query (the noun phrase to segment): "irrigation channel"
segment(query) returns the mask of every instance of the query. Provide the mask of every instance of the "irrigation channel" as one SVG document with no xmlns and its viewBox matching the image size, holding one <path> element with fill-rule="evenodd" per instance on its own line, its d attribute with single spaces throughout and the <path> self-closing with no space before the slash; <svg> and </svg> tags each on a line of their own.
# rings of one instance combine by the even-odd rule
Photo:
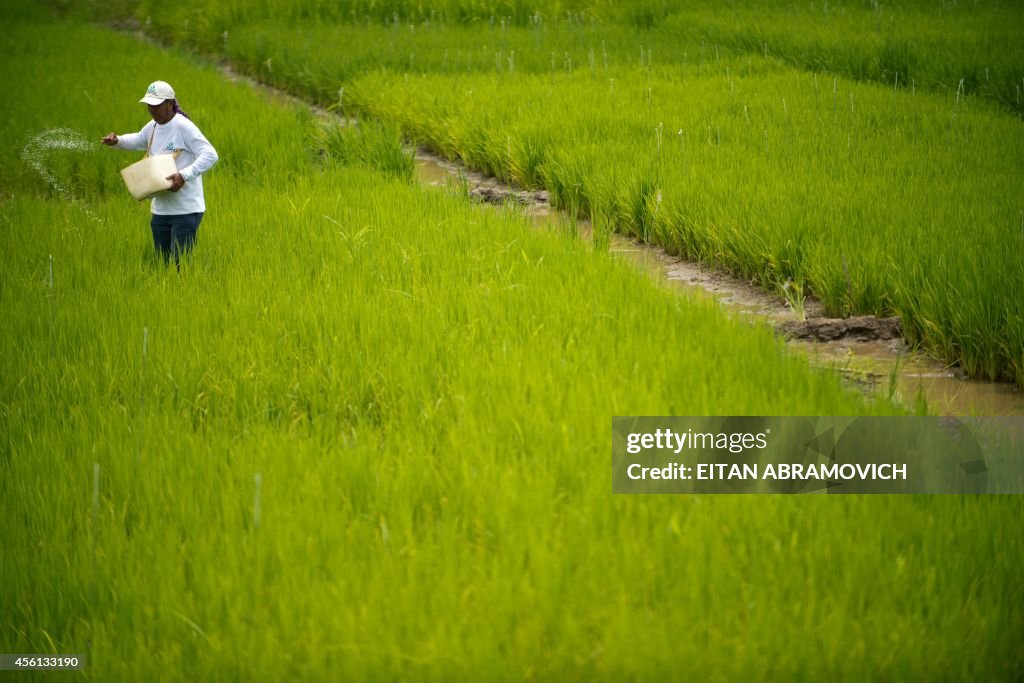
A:
<svg viewBox="0 0 1024 683">
<path fill-rule="evenodd" d="M 970 379 L 958 368 L 946 366 L 909 347 L 899 334 L 898 321 L 893 319 L 853 318 L 847 320 L 826 318 L 822 305 L 810 296 L 803 303 L 804 322 L 800 320 L 788 302 L 756 286 L 718 270 L 668 254 L 659 247 L 614 234 L 609 239 L 609 251 L 629 260 L 643 271 L 680 295 L 711 297 L 728 310 L 755 323 L 770 323 L 795 347 L 806 353 L 812 365 L 837 371 L 854 386 L 867 393 L 881 392 L 912 409 L 922 397 L 933 415 L 1024 416 L 1024 392 L 1013 384 Z M 591 224 L 586 220 L 573 220 L 566 214 L 551 207 L 546 191 L 519 190 L 424 149 L 417 149 L 414 175 L 423 186 L 445 188 L 468 182 L 472 199 L 493 205 L 498 210 L 521 210 L 540 229 L 561 229 L 571 225 L 581 239 L 592 239 Z M 226 80 L 244 82 L 274 98 L 282 98 L 310 108 L 318 116 L 341 120 L 337 115 L 234 71 L 228 64 L 219 66 Z M 136 30 L 137 38 L 149 40 Z"/>
</svg>

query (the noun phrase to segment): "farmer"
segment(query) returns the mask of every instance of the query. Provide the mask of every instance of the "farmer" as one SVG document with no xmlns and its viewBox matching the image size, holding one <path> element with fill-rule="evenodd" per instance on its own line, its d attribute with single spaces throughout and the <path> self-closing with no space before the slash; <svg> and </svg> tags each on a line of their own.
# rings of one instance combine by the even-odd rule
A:
<svg viewBox="0 0 1024 683">
<path fill-rule="evenodd" d="M 155 247 L 167 263 L 172 253 L 179 268 L 179 255 L 190 251 L 195 243 L 197 232 L 205 211 L 205 204 L 201 174 L 212 168 L 219 158 L 215 149 L 177 103 L 174 90 L 165 81 L 156 81 L 150 85 L 140 102 L 146 104 L 152 120 L 137 133 L 118 135 L 112 132 L 102 138 L 103 144 L 125 150 L 135 151 L 148 150 L 151 155 L 179 153 L 175 160 L 177 172 L 167 177 L 171 184 L 169 191 L 154 195 L 151 205 L 151 226 Z"/>
</svg>

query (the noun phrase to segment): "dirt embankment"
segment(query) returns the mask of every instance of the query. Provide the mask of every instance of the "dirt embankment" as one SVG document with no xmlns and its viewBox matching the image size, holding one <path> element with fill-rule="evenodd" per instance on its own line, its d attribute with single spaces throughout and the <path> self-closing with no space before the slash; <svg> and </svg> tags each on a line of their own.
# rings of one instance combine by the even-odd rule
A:
<svg viewBox="0 0 1024 683">
<path fill-rule="evenodd" d="M 630 242 L 629 248 L 653 251 L 666 264 L 666 278 L 700 287 L 728 304 L 733 303 L 764 316 L 772 321 L 776 328 L 787 338 L 815 342 L 833 342 L 837 341 L 864 342 L 897 340 L 902 338 L 900 319 L 895 317 L 858 316 L 844 319 L 824 317 L 824 307 L 813 301 L 805 302 L 805 310 L 814 316 L 803 320 L 793 319 L 794 314 L 786 303 L 761 289 L 719 271 L 715 271 L 675 258 L 655 246 Z M 472 185 L 468 195 L 474 200 L 488 204 L 503 205 L 511 202 L 529 207 L 533 212 L 544 214 L 550 212 L 550 197 L 546 190 L 518 190 L 491 178 L 470 172 L 425 150 L 420 150 L 417 157 L 420 162 L 432 164 L 453 174 L 459 173 Z M 619 243 L 617 251 L 625 251 Z"/>
</svg>

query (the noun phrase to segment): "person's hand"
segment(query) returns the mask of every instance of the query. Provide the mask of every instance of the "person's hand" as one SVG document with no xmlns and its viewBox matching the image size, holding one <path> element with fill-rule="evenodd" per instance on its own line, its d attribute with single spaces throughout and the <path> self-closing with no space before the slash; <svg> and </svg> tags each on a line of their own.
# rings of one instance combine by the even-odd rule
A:
<svg viewBox="0 0 1024 683">
<path fill-rule="evenodd" d="M 183 186 L 185 182 L 180 173 L 175 173 L 171 175 L 166 177 L 167 180 L 171 180 L 172 184 L 170 188 L 167 189 L 172 192 L 176 192 L 180 190 Z"/>
<path fill-rule="evenodd" d="M 116 146 L 118 143 L 118 137 L 115 133 L 111 132 L 102 138 L 101 141 L 104 145 L 111 146 Z"/>
</svg>

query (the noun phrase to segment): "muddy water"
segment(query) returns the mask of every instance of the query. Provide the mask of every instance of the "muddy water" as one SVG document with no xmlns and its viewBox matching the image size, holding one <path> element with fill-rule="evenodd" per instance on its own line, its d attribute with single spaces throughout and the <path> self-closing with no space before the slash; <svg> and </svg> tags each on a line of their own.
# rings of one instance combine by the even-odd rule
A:
<svg viewBox="0 0 1024 683">
<path fill-rule="evenodd" d="M 1014 385 L 965 379 L 962 374 L 908 348 L 903 340 L 863 341 L 844 340 L 825 342 L 789 341 L 790 346 L 806 354 L 811 365 L 837 370 L 853 385 L 864 391 L 890 397 L 911 409 L 924 400 L 930 413 L 945 415 L 1024 416 L 1024 393 Z M 627 259 L 666 286 L 684 295 L 714 298 L 727 310 L 739 317 L 776 326 L 797 317 L 785 301 L 761 289 L 727 274 L 668 254 L 658 247 L 638 243 L 620 235 L 612 235 L 608 250 Z M 495 203 L 514 201 L 541 228 L 564 230 L 569 223 L 567 217 L 548 206 L 546 193 L 516 192 L 496 181 L 421 150 L 417 155 L 416 176 L 423 185 L 442 187 L 466 182 L 475 199 Z M 823 305 L 809 298 L 804 305 L 806 318 L 825 316 Z M 590 223 L 580 220 L 573 228 L 584 239 L 591 239 Z"/>
</svg>

